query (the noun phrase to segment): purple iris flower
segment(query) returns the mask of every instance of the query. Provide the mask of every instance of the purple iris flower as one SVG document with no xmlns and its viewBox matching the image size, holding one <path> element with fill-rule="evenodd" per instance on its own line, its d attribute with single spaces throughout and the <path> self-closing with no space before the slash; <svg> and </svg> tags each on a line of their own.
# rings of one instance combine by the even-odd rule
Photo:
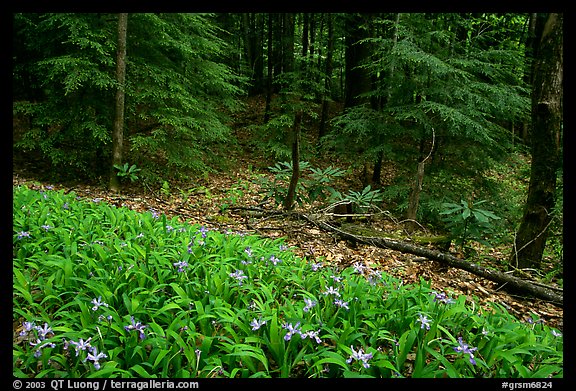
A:
<svg viewBox="0 0 576 391">
<path fill-rule="evenodd" d="M 373 353 L 364 353 L 363 349 L 359 347 L 358 351 L 353 350 L 355 349 L 351 345 L 351 349 L 352 355 L 345 361 L 350 364 L 353 360 L 357 360 L 362 362 L 362 364 L 365 368 L 369 368 L 371 364 L 368 364 L 368 360 L 369 360 L 373 357 Z"/>
<path fill-rule="evenodd" d="M 147 326 L 139 322 L 135 322 L 135 320 L 133 316 L 131 316 L 131 325 L 124 326 L 125 330 L 129 331 L 133 330 L 137 330 L 139 333 L 139 337 L 141 340 L 145 339 L 145 335 L 143 331 Z"/>
<path fill-rule="evenodd" d="M 473 352 L 477 350 L 477 347 L 469 347 L 469 345 L 463 342 L 463 341 L 462 337 L 458 337 L 458 341 L 459 345 L 453 348 L 456 352 L 467 354 L 469 355 L 469 360 L 472 365 L 476 365 L 476 361 L 475 361 Z"/>
</svg>

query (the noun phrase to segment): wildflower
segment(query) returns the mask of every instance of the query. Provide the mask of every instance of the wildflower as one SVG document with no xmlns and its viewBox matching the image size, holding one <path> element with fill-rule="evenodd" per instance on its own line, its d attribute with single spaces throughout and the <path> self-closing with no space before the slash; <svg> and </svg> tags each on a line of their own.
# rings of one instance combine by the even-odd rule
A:
<svg viewBox="0 0 576 391">
<path fill-rule="evenodd" d="M 355 262 L 353 265 L 354 268 L 357 273 L 362 274 L 365 269 L 368 268 L 365 265 L 360 262 Z"/>
<path fill-rule="evenodd" d="M 421 329 L 425 327 L 426 327 L 427 330 L 430 330 L 430 326 L 429 323 L 431 320 L 421 314 L 418 315 L 419 319 L 418 319 L 421 323 Z"/>
<path fill-rule="evenodd" d="M 313 307 L 317 304 L 317 301 L 312 300 L 307 298 L 304 298 L 304 302 L 306 303 L 305 307 L 303 309 L 304 312 L 307 312 Z"/>
<path fill-rule="evenodd" d="M 368 281 L 371 285 L 375 285 L 380 279 L 381 281 L 382 276 L 380 271 L 374 270 L 371 269 L 369 272 Z"/>
<path fill-rule="evenodd" d="M 327 290 L 323 292 L 324 295 L 333 294 L 336 296 L 340 297 L 340 293 L 336 290 L 335 289 L 334 287 L 330 286 Z"/>
<path fill-rule="evenodd" d="M 434 291 L 435 292 L 431 292 L 435 295 L 434 301 L 439 301 L 445 304 L 451 304 L 455 302 L 454 300 L 448 297 L 446 293 L 442 292 L 443 293 L 439 293 Z"/>
<path fill-rule="evenodd" d="M 459 346 L 452 348 L 457 352 L 462 353 L 469 354 L 469 360 L 472 365 L 476 365 L 476 361 L 475 361 L 473 352 L 477 350 L 477 348 L 475 347 L 470 348 L 468 344 L 464 343 L 462 337 L 458 337 L 458 340 Z"/>
<path fill-rule="evenodd" d="M 274 266 L 278 265 L 276 264 L 282 262 L 283 261 L 273 255 L 272 254 L 269 260 L 274 264 Z"/>
<path fill-rule="evenodd" d="M 252 329 L 253 331 L 257 330 L 265 324 L 266 324 L 266 321 L 260 320 L 258 320 L 254 318 L 250 324 L 251 327 L 252 325 Z"/>
<path fill-rule="evenodd" d="M 195 349 L 196 359 L 199 360 L 202 352 L 200 349 Z"/>
<path fill-rule="evenodd" d="M 285 340 L 288 341 L 290 340 L 293 334 L 297 333 L 301 335 L 302 335 L 301 330 L 299 330 L 299 328 L 300 322 L 297 322 L 294 326 L 291 324 L 286 324 L 282 326 L 284 328 L 288 330 L 288 332 L 284 337 Z"/>
<path fill-rule="evenodd" d="M 318 334 L 320 331 L 321 330 L 316 331 L 310 330 L 304 333 L 301 333 L 301 337 L 304 339 L 307 337 L 311 339 L 314 338 L 317 343 L 319 344 L 323 341 L 319 338 Z"/>
<path fill-rule="evenodd" d="M 288 247 L 284 245 L 280 245 L 279 248 L 280 251 L 284 251 L 288 249 Z"/>
<path fill-rule="evenodd" d="M 139 233 L 136 237 L 136 238 L 140 238 L 144 237 L 144 234 L 143 233 Z"/>
<path fill-rule="evenodd" d="M 36 342 L 30 342 L 30 344 L 31 346 L 38 346 L 36 352 L 34 353 L 34 356 L 35 358 L 39 358 L 41 356 L 42 352 L 41 352 L 41 349 L 45 348 L 45 347 L 55 348 L 57 346 L 53 343 L 48 342 L 42 345 L 38 346 L 41 343 L 41 340 L 40 339 L 37 339 L 37 341 Z"/>
<path fill-rule="evenodd" d="M 79 341 L 80 342 L 72 341 L 72 340 L 68 343 L 75 345 L 76 356 L 78 356 L 80 350 L 87 350 L 91 348 L 90 341 L 93 338 L 89 337 L 85 342 L 81 337 Z"/>
<path fill-rule="evenodd" d="M 234 278 L 238 280 L 240 286 L 241 284 L 242 286 L 242 280 L 248 278 L 248 276 L 244 275 L 242 270 L 237 270 L 233 273 L 230 273 L 229 276 Z"/>
<path fill-rule="evenodd" d="M 46 231 L 47 231 L 52 228 L 51 226 L 47 224 L 48 225 L 42 225 L 41 228 L 42 228 Z"/>
<path fill-rule="evenodd" d="M 123 327 L 128 331 L 135 330 L 139 331 L 139 338 L 143 340 L 144 338 L 145 340 L 145 335 L 143 331 L 143 329 L 147 327 L 147 326 L 139 322 L 135 322 L 135 320 L 133 316 L 131 316 L 131 325 L 125 326 Z"/>
<path fill-rule="evenodd" d="M 109 307 L 108 306 L 108 304 L 104 302 L 101 301 L 101 296 L 99 296 L 98 299 L 94 299 L 90 302 L 95 305 L 92 308 L 93 311 L 95 311 L 101 306 Z"/>
<path fill-rule="evenodd" d="M 37 326 L 34 328 L 38 331 L 41 340 L 44 340 L 49 333 L 53 333 L 52 329 L 49 327 L 47 323 L 45 323 L 43 327 Z"/>
<path fill-rule="evenodd" d="M 26 336 L 35 326 L 33 322 L 29 322 L 25 321 L 24 323 L 23 321 L 23 331 L 20 332 L 20 336 Z"/>
<path fill-rule="evenodd" d="M 48 190 L 53 190 L 54 188 L 55 187 L 51 185 L 47 185 L 46 188 Z"/>
<path fill-rule="evenodd" d="M 92 361 L 93 364 L 96 370 L 100 370 L 100 365 L 99 360 L 103 358 L 107 358 L 107 355 L 101 352 L 99 354 L 96 347 L 91 347 L 89 352 L 84 362 L 88 360 Z"/>
<path fill-rule="evenodd" d="M 336 304 L 338 306 L 346 309 L 349 310 L 348 303 L 349 302 L 344 302 L 344 301 L 339 299 L 335 299 L 334 304 Z"/>
<path fill-rule="evenodd" d="M 322 263 L 315 263 L 311 265 L 311 267 L 313 271 L 317 271 L 319 269 L 323 267 Z"/>
<path fill-rule="evenodd" d="M 67 210 L 69 209 L 69 205 L 67 202 L 63 204 L 62 208 Z"/>
<path fill-rule="evenodd" d="M 552 330 L 551 332 L 554 337 L 561 337 L 563 334 L 560 332 L 555 331 L 557 330 Z"/>
<path fill-rule="evenodd" d="M 336 282 L 340 282 L 342 281 L 342 277 L 337 276 L 333 275 L 331 275 L 331 278 Z"/>
<path fill-rule="evenodd" d="M 153 218 L 155 219 L 159 218 L 159 215 L 157 211 L 153 208 L 152 207 L 149 211 L 151 212 Z"/>
<path fill-rule="evenodd" d="M 373 357 L 373 353 L 369 353 L 365 354 L 362 348 L 359 348 L 356 352 L 353 347 L 352 345 L 351 347 L 352 355 L 345 362 L 350 363 L 354 360 L 362 361 L 362 365 L 366 368 L 369 368 L 368 360 L 369 360 Z"/>
<path fill-rule="evenodd" d="M 201 233 L 202 238 L 204 238 L 204 240 L 207 236 L 207 233 L 209 230 L 203 226 L 199 229 L 199 231 L 197 232 Z"/>
<path fill-rule="evenodd" d="M 166 231 L 169 232 L 173 231 L 174 229 L 175 228 L 170 225 L 166 225 Z"/>
<path fill-rule="evenodd" d="M 250 257 L 252 256 L 252 252 L 251 247 L 247 246 L 244 250 L 245 253 Z"/>
<path fill-rule="evenodd" d="M 25 237 L 30 237 L 30 233 L 25 231 L 22 231 L 18 233 L 18 237 L 16 238 L 21 239 Z"/>
<path fill-rule="evenodd" d="M 186 268 L 190 265 L 185 261 L 181 261 L 179 262 L 173 263 L 173 266 L 178 267 L 178 272 L 180 273 L 184 271 L 184 268 Z"/>
</svg>

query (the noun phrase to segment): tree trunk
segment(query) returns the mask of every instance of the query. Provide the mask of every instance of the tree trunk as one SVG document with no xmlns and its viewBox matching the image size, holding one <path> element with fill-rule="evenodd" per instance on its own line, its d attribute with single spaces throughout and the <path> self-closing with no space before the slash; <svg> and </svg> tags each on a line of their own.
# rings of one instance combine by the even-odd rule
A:
<svg viewBox="0 0 576 391">
<path fill-rule="evenodd" d="M 332 85 L 331 81 L 333 69 L 333 49 L 334 45 L 333 43 L 334 39 L 333 18 L 332 13 L 327 13 L 328 34 L 327 51 L 326 55 L 325 80 L 325 90 L 323 96 L 321 114 L 319 129 L 319 139 L 323 137 L 327 132 L 327 126 Z"/>
<path fill-rule="evenodd" d="M 268 122 L 270 118 L 271 102 L 273 90 L 272 85 L 273 87 L 273 23 L 272 14 L 269 13 L 267 17 L 268 36 L 267 61 L 267 73 L 266 96 L 266 101 L 264 117 L 264 123 Z"/>
<path fill-rule="evenodd" d="M 263 16 L 260 14 L 244 13 L 242 19 L 242 24 L 244 39 L 244 43 L 246 59 L 247 64 L 250 69 L 250 75 L 251 81 L 248 95 L 253 96 L 262 92 L 263 82 L 263 67 L 262 44 L 262 38 L 261 38 L 263 26 L 262 21 Z"/>
<path fill-rule="evenodd" d="M 302 42 L 302 57 L 306 57 L 308 53 L 309 35 L 308 37 L 309 25 L 309 14 L 307 13 L 303 13 L 303 21 Z"/>
<path fill-rule="evenodd" d="M 423 182 L 425 163 L 424 161 L 419 161 L 417 167 L 417 172 L 416 177 L 409 200 L 409 203 L 406 214 L 406 219 L 408 220 L 407 229 L 410 231 L 417 229 L 418 226 L 417 221 L 417 213 L 419 205 L 419 200 Z"/>
<path fill-rule="evenodd" d="M 299 180 L 300 172 L 299 163 L 300 159 L 299 148 L 300 131 L 302 118 L 302 110 L 298 110 L 295 115 L 295 117 L 292 132 L 292 174 L 287 194 L 284 203 L 284 210 L 291 210 L 295 207 L 296 189 Z"/>
<path fill-rule="evenodd" d="M 534 268 L 539 269 L 546 242 L 548 230 L 551 220 L 551 215 L 555 202 L 555 198 L 557 171 L 560 163 L 560 138 L 562 123 L 563 65 L 563 14 L 550 14 L 542 32 L 533 77 L 532 108 L 532 154 L 531 173 L 527 199 L 522 220 L 516 237 L 512 255 L 510 261 L 511 266 L 519 268 Z"/>
<path fill-rule="evenodd" d="M 367 18 L 361 15 L 351 14 L 346 18 L 345 59 L 345 103 L 344 107 L 347 108 L 370 102 L 367 98 L 359 96 L 371 90 L 371 78 L 366 69 L 358 67 L 368 59 L 370 54 L 368 44 L 359 42 L 369 37 L 369 31 L 366 25 L 368 23 Z"/>
<path fill-rule="evenodd" d="M 283 68 L 283 72 L 290 72 L 294 71 L 294 42 L 295 22 L 294 13 L 284 13 L 283 45 L 283 54 L 284 52 L 283 61 L 284 61 Z"/>
<path fill-rule="evenodd" d="M 125 83 L 126 61 L 127 20 L 128 18 L 128 13 L 120 13 L 118 17 L 118 37 L 117 60 L 116 79 L 117 77 L 118 87 L 116 95 L 114 127 L 112 137 L 112 163 L 109 187 L 112 192 L 119 192 L 121 188 L 120 182 L 115 165 L 122 165 L 123 141 L 124 115 Z"/>
</svg>

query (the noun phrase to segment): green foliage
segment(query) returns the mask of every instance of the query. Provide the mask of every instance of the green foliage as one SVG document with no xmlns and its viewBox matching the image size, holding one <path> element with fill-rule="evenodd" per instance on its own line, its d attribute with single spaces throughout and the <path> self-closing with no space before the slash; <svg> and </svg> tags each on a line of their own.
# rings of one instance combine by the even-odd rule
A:
<svg viewBox="0 0 576 391">
<path fill-rule="evenodd" d="M 143 213 L 88 200 L 78 200 L 74 193 L 33 191 L 21 186 L 13 189 L 13 323 L 19 325 L 13 341 L 13 372 L 16 377 L 159 377 L 163 378 L 314 377 L 491 377 L 498 378 L 563 377 L 563 337 L 536 318 L 521 322 L 496 303 L 485 312 L 462 296 L 452 298 L 448 292 L 434 292 L 425 280 L 413 286 L 359 263 L 343 269 L 298 257 L 280 240 L 271 240 L 252 235 L 226 233 L 169 219 L 153 210 Z M 473 350 L 474 365 L 466 352 L 458 352 L 459 336 Z"/>
<path fill-rule="evenodd" d="M 337 191 L 330 185 L 336 179 L 345 175 L 346 171 L 330 166 L 324 169 L 312 167 L 310 163 L 305 161 L 299 163 L 300 171 L 300 178 L 297 185 L 295 195 L 295 202 L 301 206 L 307 204 L 309 205 L 318 201 L 325 201 Z M 272 180 L 265 177 L 260 178 L 260 186 L 264 195 L 264 200 L 273 199 L 276 205 L 282 205 L 287 194 L 289 184 L 292 173 L 292 162 L 279 162 L 268 168 L 274 175 Z"/>
<path fill-rule="evenodd" d="M 226 113 L 240 108 L 237 98 L 244 82 L 218 61 L 226 49 L 226 43 L 218 37 L 210 15 L 198 14 L 129 14 L 128 28 L 125 124 L 125 139 L 133 159 L 144 169 L 141 174 L 168 169 L 203 170 L 218 144 L 230 137 Z M 14 14 L 15 46 L 19 48 L 15 56 L 15 79 L 14 114 L 28 118 L 31 124 L 15 142 L 16 149 L 37 151 L 57 168 L 76 168 L 82 173 L 96 175 L 106 172 L 111 140 L 110 133 L 114 117 L 114 98 L 117 85 L 115 77 L 117 18 L 114 14 Z M 102 172 L 93 172 L 100 166 Z"/>
<path fill-rule="evenodd" d="M 372 189 L 370 185 L 368 185 L 363 190 L 358 192 L 357 191 L 349 190 L 345 195 L 335 190 L 332 194 L 332 197 L 330 198 L 330 202 L 335 202 L 348 201 L 352 203 L 354 213 L 365 213 L 384 201 L 384 195 L 380 189 Z"/>
<path fill-rule="evenodd" d="M 114 169 L 115 168 L 118 170 L 117 175 L 118 177 L 131 179 L 130 180 L 131 182 L 135 182 L 138 178 L 137 173 L 142 170 L 138 168 L 135 164 L 129 165 L 128 163 L 124 163 L 124 165 L 114 165 Z"/>
<path fill-rule="evenodd" d="M 488 244 L 484 239 L 486 235 L 492 232 L 494 228 L 492 221 L 501 219 L 490 211 L 477 207 L 487 201 L 485 200 L 478 201 L 473 203 L 462 199 L 459 204 L 451 203 L 443 203 L 444 210 L 440 212 L 440 215 L 446 215 L 444 221 L 446 221 L 451 234 L 457 244 L 463 249 L 467 241 L 474 240 L 484 244 Z"/>
<path fill-rule="evenodd" d="M 374 80 L 372 90 L 365 95 L 371 100 L 370 107 L 352 107 L 333 120 L 334 130 L 331 136 L 333 143 L 346 152 L 353 144 L 354 152 L 360 154 L 358 162 L 374 161 L 376 153 L 383 153 L 388 160 L 404 165 L 413 165 L 426 154 L 434 134 L 436 140 L 434 155 L 448 174 L 461 176 L 464 172 L 473 175 L 488 168 L 488 162 L 507 157 L 510 136 L 505 126 L 511 122 L 518 123 L 529 119 L 530 109 L 529 89 L 522 80 L 524 56 L 520 43 L 522 31 L 498 35 L 481 16 L 446 14 L 435 16 L 414 13 L 400 15 L 396 40 L 392 36 L 393 21 L 376 17 L 375 24 L 389 27 L 385 34 L 364 41 L 372 50 L 372 60 L 362 66 Z M 496 34 L 502 41 L 497 46 L 485 44 L 489 34 Z M 516 19 L 507 17 L 501 23 L 521 29 Z"/>
</svg>

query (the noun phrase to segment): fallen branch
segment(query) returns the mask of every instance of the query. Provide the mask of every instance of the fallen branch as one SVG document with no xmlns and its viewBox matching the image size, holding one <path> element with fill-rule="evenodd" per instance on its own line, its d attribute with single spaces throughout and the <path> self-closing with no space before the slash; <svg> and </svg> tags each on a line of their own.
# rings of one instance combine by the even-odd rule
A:
<svg viewBox="0 0 576 391">
<path fill-rule="evenodd" d="M 516 291 L 520 291 L 528 294 L 540 299 L 551 302 L 559 306 L 563 306 L 563 295 L 556 292 L 551 288 L 530 282 L 498 271 L 485 268 L 473 263 L 442 252 L 405 242 L 382 237 L 371 237 L 355 235 L 341 230 L 323 221 L 317 221 L 305 215 L 300 215 L 306 220 L 322 229 L 335 233 L 344 239 L 377 247 L 390 249 L 419 256 L 470 272 L 474 274 L 500 284 Z"/>
</svg>

